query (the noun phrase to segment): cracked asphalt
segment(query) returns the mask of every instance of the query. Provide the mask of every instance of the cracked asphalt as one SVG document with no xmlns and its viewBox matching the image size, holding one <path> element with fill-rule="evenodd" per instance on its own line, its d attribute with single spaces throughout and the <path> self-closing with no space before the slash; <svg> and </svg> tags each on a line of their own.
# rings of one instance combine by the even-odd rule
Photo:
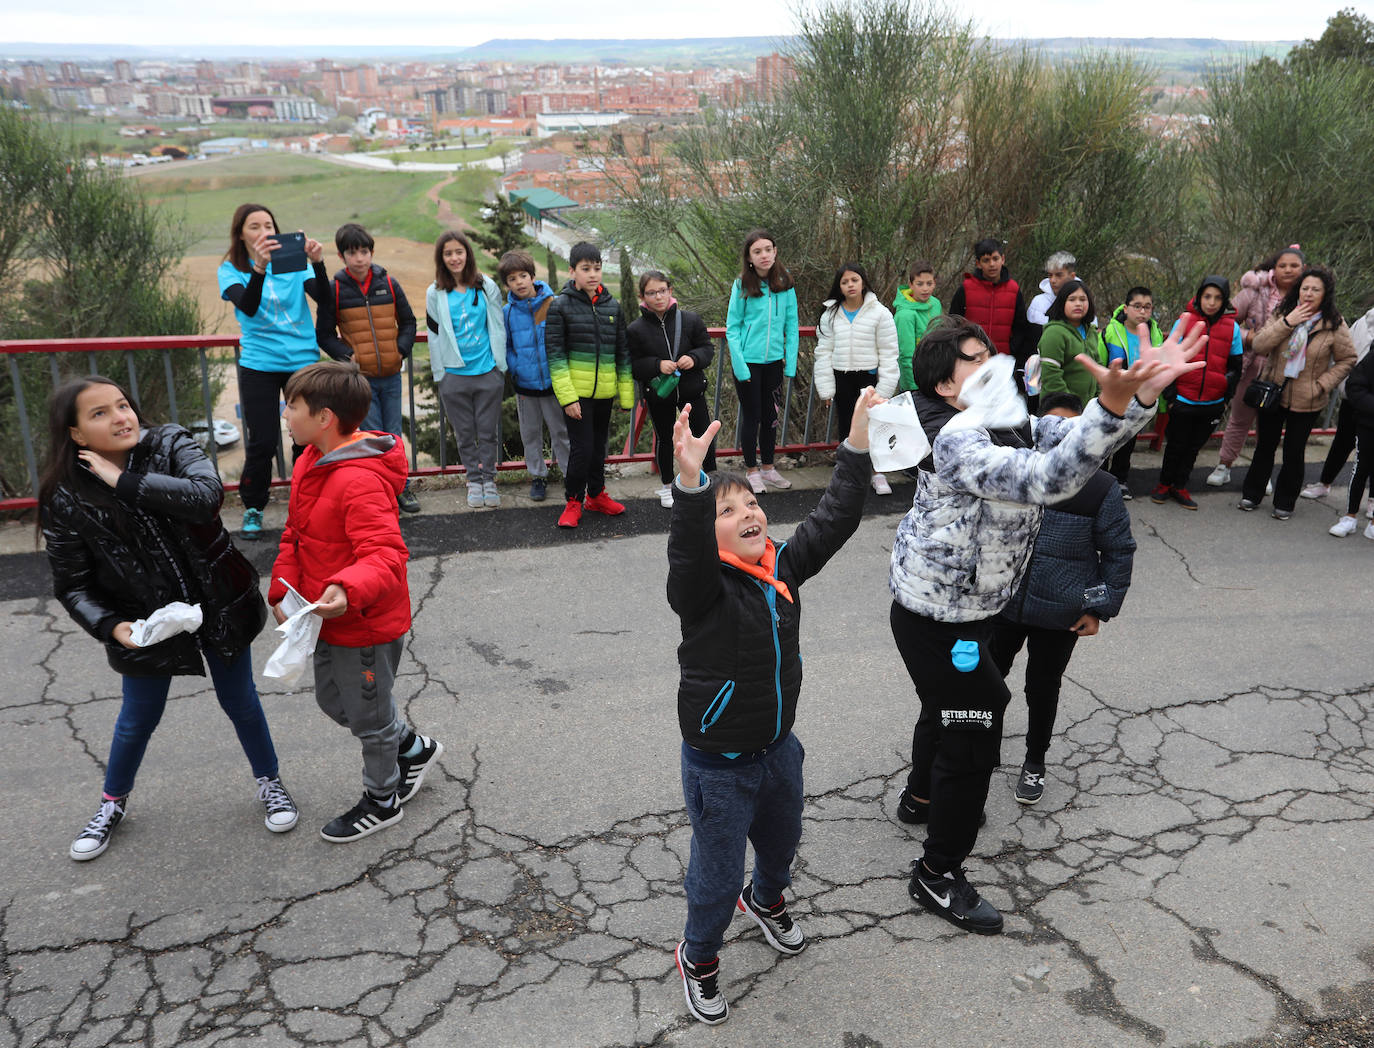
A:
<svg viewBox="0 0 1374 1048">
<path fill-rule="evenodd" d="M 470 514 L 453 509 L 455 493 L 426 492 L 427 515 L 407 522 L 415 619 L 396 695 L 414 725 L 444 741 L 448 753 L 397 826 L 348 847 L 323 842 L 316 830 L 358 798 L 361 763 L 355 741 L 319 714 L 308 687 L 288 693 L 259 680 L 286 782 L 303 812 L 296 832 L 268 834 L 249 769 L 204 679 L 179 679 L 111 849 L 94 863 L 72 863 L 66 848 L 96 806 L 119 688 L 101 653 L 49 596 L 41 558 L 29 552 L 0 556 L 0 636 L 5 654 L 0 755 L 9 797 L 0 860 L 0 1046 L 500 1046 L 781 1045 L 888 1048 L 904 1045 L 1211 1046 L 1374 1045 L 1374 675 L 1368 613 L 1374 542 L 1326 536 L 1339 502 L 1303 503 L 1290 523 L 1234 511 L 1235 492 L 1201 491 L 1199 513 L 1135 500 L 1136 576 L 1122 616 L 1079 645 L 1068 673 L 1042 803 L 1024 810 L 1011 797 L 1026 725 L 1016 665 L 1006 739 L 969 877 L 1008 917 L 1002 937 L 964 936 L 911 904 L 905 884 L 921 839 L 894 819 L 917 703 L 887 630 L 886 555 L 910 485 L 897 485 L 808 591 L 802 643 L 807 670 L 796 730 L 807 747 L 807 807 L 791 907 L 812 941 L 804 955 L 782 959 L 741 919 L 720 954 L 730 1022 L 708 1029 L 687 1018 L 671 951 L 681 932 L 688 832 L 677 769 L 675 622 L 664 601 L 666 511 L 642 497 L 617 521 L 594 519 L 574 538 L 556 532 L 549 504 Z M 817 493 L 803 489 L 765 499 L 782 536 Z M 259 669 L 274 646 L 269 632 L 254 647 Z"/>
</svg>

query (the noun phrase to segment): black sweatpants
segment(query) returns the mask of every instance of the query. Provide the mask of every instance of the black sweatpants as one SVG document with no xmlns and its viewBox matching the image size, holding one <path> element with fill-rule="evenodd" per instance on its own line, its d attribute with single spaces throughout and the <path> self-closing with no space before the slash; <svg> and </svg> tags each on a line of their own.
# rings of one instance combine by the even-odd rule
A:
<svg viewBox="0 0 1374 1048">
<path fill-rule="evenodd" d="M 579 500 L 586 495 L 594 497 L 602 492 L 605 486 L 605 462 L 610 421 L 614 403 L 612 398 L 593 399 L 584 397 L 579 400 L 581 407 L 581 419 L 575 419 L 565 414 L 569 440 L 569 460 L 565 483 L 566 499 Z"/>
<path fill-rule="evenodd" d="M 1304 478 L 1306 444 L 1320 412 L 1296 412 L 1280 408 L 1270 411 L 1258 412 L 1256 416 L 1256 447 L 1242 486 L 1243 497 L 1256 504 L 1262 502 L 1273 468 L 1277 450 L 1282 440 L 1282 465 L 1274 484 L 1273 505 L 1275 509 L 1290 512 L 1294 509 Z"/>
<path fill-rule="evenodd" d="M 961 866 L 974 847 L 992 773 L 1000 761 L 1000 740 L 1009 692 L 991 652 L 992 618 L 965 623 L 944 623 L 913 613 L 894 601 L 890 615 L 893 637 L 920 699 L 920 713 L 913 732 L 912 765 L 907 788 L 916 797 L 930 800 L 928 834 L 924 844 L 924 862 L 934 872 L 945 873 Z M 965 673 L 956 668 L 952 659 L 953 646 L 960 640 L 977 644 L 978 664 Z"/>
<path fill-rule="evenodd" d="M 1190 405 L 1177 401 L 1169 409 L 1169 420 L 1165 435 L 1159 483 L 1174 488 L 1187 489 L 1197 456 L 1219 424 L 1224 405 Z"/>
<path fill-rule="evenodd" d="M 684 407 L 690 405 L 689 427 L 694 436 L 701 436 L 710 424 L 711 419 L 704 392 L 700 391 L 693 396 L 685 398 L 679 396 L 677 390 L 667 399 L 662 399 L 645 389 L 644 399 L 654 430 L 656 439 L 655 456 L 662 484 L 672 485 L 674 477 L 673 429 L 678 415 Z M 709 474 L 716 469 L 715 454 L 716 441 L 713 439 L 701 468 Z"/>
<path fill-rule="evenodd" d="M 756 468 L 760 457 L 764 468 L 773 467 L 778 415 L 778 395 L 784 381 L 784 360 L 749 365 L 751 378 L 745 382 L 735 382 L 738 399 L 741 434 L 741 450 L 746 468 L 752 470 Z"/>
<path fill-rule="evenodd" d="M 1320 476 L 1320 483 L 1330 486 L 1346 463 L 1351 453 L 1356 448 L 1356 415 L 1348 399 L 1343 399 L 1338 410 L 1336 428 Z"/>
<path fill-rule="evenodd" d="M 854 408 L 863 389 L 871 385 L 876 385 L 877 376 L 875 371 L 833 371 L 835 383 L 835 392 L 832 403 L 832 414 L 836 428 L 836 439 L 841 442 L 846 438 L 851 426 Z"/>
<path fill-rule="evenodd" d="M 1043 765 L 1052 738 L 1063 677 L 1079 635 L 1067 629 L 1048 629 L 1022 624 L 1000 616 L 995 619 L 991 646 L 994 660 L 1004 678 L 1009 674 L 1016 657 L 1024 643 L 1028 650 L 1024 691 L 1028 709 L 1028 725 L 1026 741 L 1026 762 Z"/>
<path fill-rule="evenodd" d="M 263 509 L 268 503 L 273 458 L 276 454 L 281 431 L 281 395 L 293 372 L 267 372 L 238 367 L 239 397 L 246 434 L 244 464 L 240 477 L 239 494 L 244 506 L 250 509 Z M 303 450 L 303 446 L 292 443 L 292 463 Z"/>
</svg>

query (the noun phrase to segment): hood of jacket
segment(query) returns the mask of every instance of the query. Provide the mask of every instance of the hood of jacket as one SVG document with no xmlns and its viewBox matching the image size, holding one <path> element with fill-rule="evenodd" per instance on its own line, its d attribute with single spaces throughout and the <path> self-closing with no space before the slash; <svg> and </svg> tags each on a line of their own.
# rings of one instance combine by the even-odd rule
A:
<svg viewBox="0 0 1374 1048">
<path fill-rule="evenodd" d="M 933 295 L 924 302 L 918 301 L 911 297 L 909 285 L 902 285 L 898 290 L 892 304 L 894 314 L 903 311 L 909 311 L 923 316 L 936 310 L 939 304 L 937 298 Z"/>
<path fill-rule="evenodd" d="M 516 297 L 513 293 L 507 292 L 507 303 L 512 309 L 516 309 L 526 312 L 534 312 L 542 302 L 553 297 L 554 293 L 547 283 L 541 280 L 534 280 L 534 293 L 531 297 L 523 299 Z"/>
<path fill-rule="evenodd" d="M 306 448 L 302 455 L 303 465 L 300 481 L 303 496 L 325 482 L 328 471 L 347 466 L 375 471 L 397 495 L 404 487 L 408 474 L 408 465 L 403 444 L 393 434 L 368 432 L 356 439 L 341 445 L 323 455 L 313 445 Z"/>
</svg>

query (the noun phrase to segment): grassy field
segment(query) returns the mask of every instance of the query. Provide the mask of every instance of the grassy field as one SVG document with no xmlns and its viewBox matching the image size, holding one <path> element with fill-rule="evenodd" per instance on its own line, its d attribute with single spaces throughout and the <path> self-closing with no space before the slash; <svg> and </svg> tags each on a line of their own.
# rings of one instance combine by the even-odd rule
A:
<svg viewBox="0 0 1374 1048">
<path fill-rule="evenodd" d="M 338 226 L 347 221 L 361 222 L 375 236 L 389 236 L 431 243 L 441 230 L 425 194 L 438 180 L 435 175 L 359 170 L 304 156 L 275 154 L 246 156 L 206 162 L 187 161 L 148 170 L 134 178 L 148 200 L 181 225 L 188 239 L 188 255 L 223 252 L 230 218 L 238 203 L 257 199 L 271 208 L 285 230 L 301 229 L 326 242 Z M 476 211 L 460 198 L 453 199 L 461 212 Z"/>
<path fill-rule="evenodd" d="M 255 121 L 223 121 L 198 127 L 192 132 L 178 132 L 176 128 L 192 126 L 192 121 L 185 117 L 174 120 L 142 118 L 124 121 L 114 118 L 71 117 L 54 113 L 50 122 L 63 138 L 80 144 L 94 141 L 102 151 L 145 152 L 157 144 L 171 144 L 184 148 L 205 139 L 224 137 L 276 138 L 312 134 L 322 130 L 321 125 L 304 123 L 279 123 L 267 124 Z M 125 124 L 160 127 L 171 133 L 168 137 L 126 138 L 119 135 L 119 128 Z"/>
</svg>

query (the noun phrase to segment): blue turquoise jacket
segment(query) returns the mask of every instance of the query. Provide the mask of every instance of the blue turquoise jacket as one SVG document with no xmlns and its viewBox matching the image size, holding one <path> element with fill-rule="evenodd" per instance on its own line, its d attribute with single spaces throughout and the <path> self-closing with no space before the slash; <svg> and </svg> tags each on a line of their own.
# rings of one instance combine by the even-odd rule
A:
<svg viewBox="0 0 1374 1048">
<path fill-rule="evenodd" d="M 536 280 L 534 284 L 535 295 L 527 299 L 519 299 L 509 294 L 503 312 L 506 330 L 506 361 L 515 391 L 520 394 L 530 396 L 551 395 L 552 387 L 545 345 L 545 323 L 546 305 L 555 295 L 544 281 Z"/>
<path fill-rule="evenodd" d="M 798 345 L 798 310 L 795 289 L 774 293 L 764 283 L 761 296 L 751 297 L 743 292 L 740 279 L 733 282 L 727 313 L 726 331 L 732 369 L 737 380 L 742 382 L 750 380 L 750 365 L 783 360 L 785 377 L 795 376 Z"/>
</svg>

